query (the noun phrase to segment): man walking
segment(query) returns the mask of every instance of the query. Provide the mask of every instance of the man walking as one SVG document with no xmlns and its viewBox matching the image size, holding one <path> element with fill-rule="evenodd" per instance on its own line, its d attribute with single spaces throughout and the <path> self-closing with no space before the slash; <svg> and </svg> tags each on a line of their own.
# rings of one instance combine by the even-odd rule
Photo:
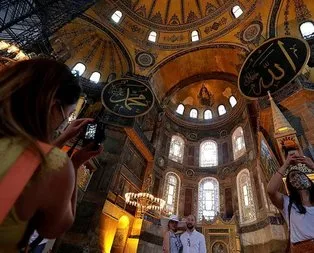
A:
<svg viewBox="0 0 314 253">
<path fill-rule="evenodd" d="M 205 239 L 204 235 L 196 231 L 195 227 L 196 219 L 194 215 L 189 215 L 187 218 L 187 231 L 182 234 L 180 238 L 183 245 L 183 253 L 206 253 L 206 248 Z"/>
</svg>

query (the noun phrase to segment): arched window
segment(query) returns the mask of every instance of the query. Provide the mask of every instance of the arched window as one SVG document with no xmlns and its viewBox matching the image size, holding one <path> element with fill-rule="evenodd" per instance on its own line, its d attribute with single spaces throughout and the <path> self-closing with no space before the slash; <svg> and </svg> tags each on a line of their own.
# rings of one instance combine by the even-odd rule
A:
<svg viewBox="0 0 314 253">
<path fill-rule="evenodd" d="M 232 8 L 232 12 L 235 18 L 236 18 L 240 17 L 243 13 L 243 11 L 240 6 L 237 5 Z"/>
<path fill-rule="evenodd" d="M 163 198 L 166 202 L 165 208 L 168 211 L 172 214 L 177 214 L 178 204 L 177 206 L 179 193 L 180 187 L 180 179 L 177 174 L 173 173 L 174 172 L 170 172 L 166 174 L 165 181 L 163 196 Z"/>
<path fill-rule="evenodd" d="M 210 119 L 212 119 L 212 114 L 211 110 L 205 110 L 204 114 L 204 118 L 205 120 Z"/>
<path fill-rule="evenodd" d="M 183 162 L 184 150 L 184 141 L 180 136 L 174 135 L 173 135 L 171 139 L 169 154 L 169 159 L 170 159 L 176 162 L 181 163 Z"/>
<path fill-rule="evenodd" d="M 112 14 L 111 18 L 115 23 L 119 23 L 120 19 L 121 21 L 122 16 L 122 12 L 118 10 L 116 11 Z"/>
<path fill-rule="evenodd" d="M 240 220 L 241 223 L 245 223 L 252 222 L 256 220 L 256 213 L 252 191 L 250 176 L 250 174 L 248 170 L 247 169 L 243 169 L 237 176 L 237 180 L 238 198 L 239 202 Z"/>
<path fill-rule="evenodd" d="M 191 36 L 192 42 L 199 41 L 199 35 L 198 31 L 194 30 L 196 31 L 192 31 Z"/>
<path fill-rule="evenodd" d="M 198 111 L 195 109 L 191 109 L 190 114 L 190 118 L 197 118 L 198 116 Z"/>
<path fill-rule="evenodd" d="M 203 219 L 203 216 L 206 220 L 210 220 L 212 219 L 216 216 L 219 211 L 219 184 L 216 178 L 208 177 L 203 179 L 202 179 L 199 184 L 199 189 L 198 194 L 199 198 L 198 205 L 198 219 L 199 221 Z"/>
<path fill-rule="evenodd" d="M 183 104 L 179 104 L 176 110 L 177 113 L 183 115 L 184 111 L 185 108 Z"/>
<path fill-rule="evenodd" d="M 246 151 L 245 141 L 242 127 L 239 127 L 233 132 L 232 137 L 232 142 L 233 148 L 234 160 L 235 160 L 242 156 Z"/>
<path fill-rule="evenodd" d="M 200 145 L 200 167 L 206 167 L 217 166 L 218 164 L 218 151 L 217 144 L 215 141 L 209 140 L 205 140 L 207 141 L 203 141 Z"/>
<path fill-rule="evenodd" d="M 226 109 L 224 105 L 219 105 L 218 108 L 218 112 L 219 116 L 226 114 Z"/>
<path fill-rule="evenodd" d="M 310 38 L 314 36 L 314 23 L 309 21 L 305 22 L 300 25 L 300 30 L 302 35 L 304 39 Z"/>
<path fill-rule="evenodd" d="M 90 81 L 97 83 L 98 83 L 100 79 L 100 75 L 101 76 L 99 72 L 93 72 L 91 76 L 90 77 Z"/>
<path fill-rule="evenodd" d="M 237 104 L 237 101 L 235 97 L 233 96 L 232 95 L 229 99 L 229 102 L 232 108 L 233 107 Z"/>
<path fill-rule="evenodd" d="M 152 42 L 156 42 L 157 37 L 157 33 L 155 31 L 151 31 L 149 35 L 148 40 Z"/>
<path fill-rule="evenodd" d="M 73 67 L 72 72 L 74 74 L 76 74 L 80 76 L 83 74 L 86 68 L 86 66 L 82 63 L 78 63 Z"/>
</svg>

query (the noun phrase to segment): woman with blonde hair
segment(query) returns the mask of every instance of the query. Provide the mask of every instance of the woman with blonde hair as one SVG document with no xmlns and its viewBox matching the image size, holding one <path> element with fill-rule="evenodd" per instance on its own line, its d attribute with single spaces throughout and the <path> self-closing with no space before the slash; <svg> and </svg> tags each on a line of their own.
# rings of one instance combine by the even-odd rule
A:
<svg viewBox="0 0 314 253">
<path fill-rule="evenodd" d="M 70 228 L 74 221 L 76 206 L 76 175 L 78 167 L 92 157 L 100 153 L 101 149 L 93 151 L 88 147 L 76 153 L 70 161 L 67 155 L 54 145 L 60 146 L 68 140 L 77 135 L 82 128 L 89 120 L 79 120 L 66 130 L 64 134 L 57 140 L 53 140 L 53 134 L 62 122 L 66 120 L 74 109 L 81 92 L 81 88 L 76 77 L 71 72 L 66 65 L 49 59 L 33 59 L 15 63 L 1 70 L 0 75 L 0 180 L 0 237 L 0 253 L 18 252 L 19 243 L 29 228 L 36 229 L 41 236 L 47 238 L 56 238 Z M 21 188 L 21 192 L 14 192 L 16 188 Z M 5 210 L 6 205 L 10 208 Z"/>
</svg>

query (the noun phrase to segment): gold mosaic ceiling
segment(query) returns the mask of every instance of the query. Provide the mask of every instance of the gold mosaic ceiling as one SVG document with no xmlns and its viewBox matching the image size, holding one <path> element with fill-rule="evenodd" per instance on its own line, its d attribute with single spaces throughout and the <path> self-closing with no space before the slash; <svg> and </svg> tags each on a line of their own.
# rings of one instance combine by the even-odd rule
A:
<svg viewBox="0 0 314 253">
<path fill-rule="evenodd" d="M 227 10 L 231 10 L 231 7 L 235 5 L 238 1 L 230 0 L 155 0 L 121 0 L 116 2 L 117 6 L 121 7 L 128 14 L 142 23 L 152 28 L 169 30 L 188 29 L 194 26 L 196 26 L 215 18 Z"/>
<path fill-rule="evenodd" d="M 247 54 L 270 37 L 279 36 L 292 36 L 301 37 L 298 27 L 303 20 L 313 20 L 314 4 L 312 0 L 186 0 L 99 0 L 95 5 L 57 32 L 52 39 L 54 49 L 62 48 L 68 56 L 66 63 L 71 67 L 77 62 L 82 62 L 87 66 L 87 70 L 82 76 L 88 78 L 93 71 L 98 71 L 102 74 L 101 81 L 105 81 L 110 73 L 115 72 L 118 78 L 129 72 L 138 75 L 149 77 L 153 89 L 159 101 L 164 105 L 168 101 L 176 102 L 185 101 L 184 97 L 189 98 L 194 91 L 190 84 L 204 80 L 219 80 L 226 81 L 235 86 L 239 70 Z M 122 17 L 118 25 L 111 20 L 111 15 L 118 9 L 122 12 Z M 244 12 L 238 19 L 232 15 L 232 8 L 238 4 Z M 194 29 L 199 32 L 200 40 L 196 42 L 191 42 L 191 33 Z M 155 43 L 149 42 L 147 37 L 152 30 L 157 33 L 157 39 Z"/>
</svg>

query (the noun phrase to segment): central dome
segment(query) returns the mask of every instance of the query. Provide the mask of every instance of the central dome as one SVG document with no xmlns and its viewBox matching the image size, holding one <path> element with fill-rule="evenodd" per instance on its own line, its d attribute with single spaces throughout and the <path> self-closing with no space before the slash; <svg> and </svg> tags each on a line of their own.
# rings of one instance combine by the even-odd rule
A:
<svg viewBox="0 0 314 253">
<path fill-rule="evenodd" d="M 153 28 L 160 29 L 167 28 L 167 30 L 173 30 L 189 29 L 193 26 L 199 25 L 209 21 L 210 20 L 215 18 L 227 10 L 231 9 L 235 1 L 231 0 L 227 1 L 218 0 L 214 1 L 198 0 L 173 0 L 175 1 L 167 0 L 120 0 L 116 2 L 123 10 L 135 19 Z"/>
</svg>

